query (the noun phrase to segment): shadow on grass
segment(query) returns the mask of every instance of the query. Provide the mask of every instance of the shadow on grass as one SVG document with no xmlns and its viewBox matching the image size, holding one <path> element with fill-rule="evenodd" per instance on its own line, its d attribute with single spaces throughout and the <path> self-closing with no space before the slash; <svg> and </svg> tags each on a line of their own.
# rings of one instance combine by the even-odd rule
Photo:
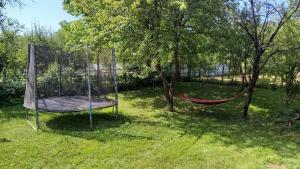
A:
<svg viewBox="0 0 300 169">
<path fill-rule="evenodd" d="M 3 101 L 1 98 L 0 103 L 0 109 L 4 107 L 9 107 L 19 105 L 23 103 L 23 98 L 10 98 L 6 100 L 4 99 Z"/>
<path fill-rule="evenodd" d="M 224 147 L 231 146 L 237 147 L 237 151 L 249 148 L 261 147 L 271 149 L 279 155 L 283 157 L 297 158 L 300 150 L 300 135 L 299 131 L 287 128 L 287 126 L 281 126 L 275 125 L 273 119 L 266 118 L 268 114 L 279 111 L 280 103 L 280 96 L 275 93 L 268 90 L 259 89 L 255 95 L 253 105 L 257 107 L 250 116 L 251 120 L 247 122 L 243 122 L 240 117 L 243 104 L 243 97 L 225 104 L 214 106 L 201 106 L 181 101 L 177 97 L 175 101 L 177 112 L 171 113 L 162 111 L 158 109 L 165 109 L 166 105 L 161 90 L 152 91 L 150 88 L 135 91 L 126 92 L 124 96 L 130 106 L 140 108 L 140 110 L 131 110 L 134 111 L 145 111 L 145 106 L 150 107 L 150 112 L 154 114 L 154 118 L 145 119 L 140 117 L 123 115 L 128 113 L 120 113 L 119 118 L 116 119 L 114 114 L 108 113 L 96 113 L 93 115 L 94 129 L 89 129 L 89 117 L 87 113 L 81 114 L 74 114 L 59 115 L 46 120 L 46 127 L 42 127 L 43 131 L 48 132 L 103 142 L 116 141 L 152 140 L 157 139 L 154 132 L 151 127 L 163 128 L 167 128 L 166 132 L 170 130 L 176 130 L 183 135 L 191 135 L 201 139 L 204 135 L 209 135 L 213 138 L 209 140 L 209 144 L 223 144 Z M 215 99 L 231 97 L 240 89 L 236 87 L 213 85 L 207 85 L 192 83 L 182 83 L 178 85 L 177 93 L 186 93 L 191 96 Z M 1 108 L 0 116 L 6 119 L 13 118 L 24 118 L 23 110 L 21 106 L 12 106 L 14 107 Z M 163 133 L 163 137 L 170 133 Z M 138 132 L 136 129 L 143 128 Z M 145 136 L 141 134 L 148 132 Z"/>
<path fill-rule="evenodd" d="M 7 143 L 12 141 L 5 138 L 0 138 L 0 143 Z"/>
<path fill-rule="evenodd" d="M 90 116 L 86 113 L 82 114 L 75 113 L 77 114 L 64 114 L 54 117 L 49 120 L 47 120 L 46 125 L 47 127 L 56 131 L 73 132 L 87 131 L 89 132 L 95 130 L 105 130 L 109 128 L 114 128 L 118 127 L 126 122 L 130 123 L 130 119 L 123 115 L 120 115 L 116 116 L 115 114 L 111 113 L 101 113 L 93 114 L 93 129 L 90 128 L 89 117 Z"/>
<path fill-rule="evenodd" d="M 174 100 L 175 98 L 175 104 L 178 108 L 183 106 L 182 101 L 176 96 L 179 94 L 187 94 L 192 97 L 212 99 L 219 99 L 230 98 L 234 96 L 239 92 L 240 88 L 232 86 L 225 86 L 208 84 L 198 83 L 178 83 L 177 86 L 175 95 Z M 148 107 L 156 109 L 162 109 L 166 108 L 166 102 L 161 88 L 157 88 L 153 91 L 152 88 L 147 88 L 136 91 L 128 91 L 124 97 L 126 100 L 132 100 L 132 105 L 139 108 L 143 108 Z M 228 107 L 228 106 L 241 105 L 242 97 L 236 100 L 239 102 L 233 101 L 225 104 L 213 106 L 201 106 L 207 108 L 215 107 L 220 108 L 224 105 Z M 195 105 L 197 106 L 192 107 L 199 107 L 199 105 Z"/>
<path fill-rule="evenodd" d="M 131 120 L 133 120 L 137 117 L 130 116 L 126 116 L 121 113 L 117 116 L 112 113 L 98 113 L 93 115 L 93 130 L 89 126 L 89 114 L 73 114 L 61 115 L 50 119 L 46 121 L 46 125 L 48 129 L 41 129 L 45 132 L 52 132 L 63 135 L 67 135 L 75 137 L 83 138 L 89 140 L 97 140 L 102 142 L 106 142 L 116 140 L 137 140 L 144 139 L 149 140 L 153 138 L 151 137 L 139 136 L 139 135 L 123 132 L 119 129 L 124 125 L 127 125 L 131 123 Z"/>
<path fill-rule="evenodd" d="M 239 149 L 244 150 L 248 148 L 256 148 L 260 147 L 267 148 L 274 150 L 277 154 L 283 157 L 296 158 L 300 150 L 300 141 L 299 139 L 300 135 L 299 131 L 289 129 L 286 125 L 285 127 L 279 126 L 275 126 L 274 123 L 267 123 L 259 121 L 252 121 L 244 122 L 239 119 L 235 120 L 231 118 L 223 118 L 226 116 L 217 115 L 212 112 L 207 111 L 203 111 L 199 114 L 186 114 L 185 112 L 167 113 L 162 113 L 156 116 L 158 118 L 165 118 L 165 120 L 169 122 L 169 126 L 171 129 L 181 131 L 182 135 L 191 135 L 196 137 L 200 139 L 205 135 L 209 135 L 213 138 L 209 140 L 209 144 L 222 144 L 226 147 L 231 146 L 235 146 Z M 165 123 L 160 125 L 165 126 Z M 152 125 L 151 123 L 148 125 Z"/>
<path fill-rule="evenodd" d="M 19 103 L 16 105 L 5 107 L 0 108 L 0 121 L 8 121 L 12 119 L 25 119 L 25 110 L 22 105 L 23 104 Z M 34 114 L 33 113 L 29 113 L 28 116 L 31 117 L 29 116 L 34 116 Z"/>
<path fill-rule="evenodd" d="M 182 101 L 175 97 L 176 113 L 162 112 L 158 113 L 153 117 L 158 118 L 163 118 L 168 123 L 155 124 L 181 131 L 185 135 L 192 135 L 199 138 L 206 134 L 211 134 L 215 138 L 210 141 L 212 143 L 216 142 L 229 146 L 234 145 L 240 149 L 244 149 L 252 147 L 262 147 L 271 149 L 277 152 L 278 156 L 295 158 L 300 150 L 300 135 L 299 131 L 293 129 L 289 129 L 286 124 L 276 125 L 274 115 L 282 110 L 284 106 L 282 105 L 280 92 L 276 92 L 264 89 L 258 89 L 255 93 L 254 99 L 249 121 L 245 122 L 241 120 L 241 113 L 244 101 L 244 96 L 224 104 L 213 106 L 206 106 L 198 105 Z M 199 83 L 179 83 L 177 87 L 177 93 L 185 93 L 193 97 L 199 97 L 212 99 L 229 98 L 239 92 L 239 87 L 214 85 L 206 85 Z M 167 108 L 161 90 L 152 93 L 150 89 L 143 89 L 143 90 L 126 93 L 125 99 L 132 99 L 132 106 L 143 108 L 146 105 L 156 108 Z M 142 123 L 150 123 L 147 125 L 154 125 L 150 122 L 145 121 Z M 294 105 L 299 107 L 299 102 Z"/>
<path fill-rule="evenodd" d="M 153 90 L 150 88 L 144 88 L 144 89 L 133 91 L 126 92 L 126 95 L 124 95 L 124 99 L 126 100 L 130 100 L 134 101 L 130 104 L 138 108 L 145 108 L 150 106 L 150 108 L 159 109 L 165 108 L 166 106 L 166 102 L 163 95 L 162 94 L 162 90 L 159 88 L 155 88 L 157 89 Z"/>
</svg>

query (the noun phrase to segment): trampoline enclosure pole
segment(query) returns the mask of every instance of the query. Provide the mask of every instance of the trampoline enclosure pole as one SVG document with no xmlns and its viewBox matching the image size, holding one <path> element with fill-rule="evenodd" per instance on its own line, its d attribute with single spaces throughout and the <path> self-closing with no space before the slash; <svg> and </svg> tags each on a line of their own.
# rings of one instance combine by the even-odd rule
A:
<svg viewBox="0 0 300 169">
<path fill-rule="evenodd" d="M 87 63 L 87 71 L 88 75 L 87 79 L 88 85 L 88 90 L 89 106 L 89 110 L 90 124 L 90 128 L 92 128 L 92 107 L 91 100 L 92 102 L 91 93 L 91 87 L 90 72 L 90 68 L 89 53 L 88 48 L 86 45 L 86 49 Z"/>
<path fill-rule="evenodd" d="M 29 58 L 34 58 L 34 85 L 33 84 L 34 92 L 34 102 L 35 106 L 36 120 L 36 129 L 39 129 L 39 119 L 38 104 L 38 98 L 37 83 L 37 70 L 36 61 L 37 61 L 36 57 L 36 53 L 35 46 L 34 44 L 30 44 L 30 55 L 32 55 L 34 56 Z"/>
<path fill-rule="evenodd" d="M 115 54 L 115 50 L 116 49 L 112 48 L 112 67 L 111 65 L 112 69 L 112 73 L 114 84 L 115 96 L 115 100 L 116 114 L 118 114 L 118 93 L 117 84 L 116 69 L 116 63 Z"/>
<path fill-rule="evenodd" d="M 100 67 L 99 63 L 100 65 L 99 61 L 100 63 L 99 58 L 99 54 L 97 54 L 97 68 L 96 79 L 97 83 L 96 81 L 97 85 L 97 97 L 100 98 L 100 71 L 99 73 L 100 69 Z"/>
<path fill-rule="evenodd" d="M 63 53 L 61 49 L 60 51 L 60 55 L 58 60 L 59 64 L 59 87 L 58 85 L 59 89 L 58 93 L 59 91 L 58 95 L 59 93 L 59 96 L 61 96 L 61 92 L 62 84 L 61 86 L 62 80 L 61 82 L 62 70 L 62 61 Z"/>
<path fill-rule="evenodd" d="M 29 109 L 25 108 L 25 119 L 28 120 L 28 110 Z"/>
</svg>

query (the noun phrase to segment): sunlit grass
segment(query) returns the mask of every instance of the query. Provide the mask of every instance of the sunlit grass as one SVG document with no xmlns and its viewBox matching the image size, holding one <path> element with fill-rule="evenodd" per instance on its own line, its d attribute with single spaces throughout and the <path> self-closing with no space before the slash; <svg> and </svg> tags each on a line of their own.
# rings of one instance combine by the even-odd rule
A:
<svg viewBox="0 0 300 169">
<path fill-rule="evenodd" d="M 280 92 L 262 89 L 256 91 L 250 113 L 250 119 L 247 123 L 241 120 L 241 112 L 244 101 L 242 97 L 226 104 L 215 106 L 201 106 L 184 102 L 176 98 L 176 112 L 172 113 L 165 111 L 165 102 L 161 93 L 161 89 L 157 87 L 156 89 L 148 88 L 120 93 L 120 114 L 117 119 L 109 108 L 100 113 L 94 112 L 94 130 L 89 129 L 88 113 L 74 114 L 56 114 L 52 115 L 46 114 L 41 115 L 41 130 L 36 132 L 26 123 L 21 103 L 7 107 L 0 108 L 0 168 L 189 168 L 286 168 L 293 168 L 300 167 L 300 129 L 296 127 L 290 129 L 286 126 L 285 119 L 292 115 L 292 111 L 283 105 Z M 183 83 L 178 85 L 178 93 L 186 93 L 192 96 L 206 98 L 224 98 L 232 96 L 239 91 L 239 87 L 214 85 L 208 85 L 196 83 Z M 299 99 L 292 104 L 292 108 L 300 107 Z M 34 115 L 31 111 L 30 119 L 34 124 Z M 278 117 L 282 122 L 278 123 Z"/>
</svg>

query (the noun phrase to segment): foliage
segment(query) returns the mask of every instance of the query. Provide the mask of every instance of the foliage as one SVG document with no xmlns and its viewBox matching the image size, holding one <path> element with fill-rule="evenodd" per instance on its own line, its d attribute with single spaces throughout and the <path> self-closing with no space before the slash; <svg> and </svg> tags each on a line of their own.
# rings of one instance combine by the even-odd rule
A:
<svg viewBox="0 0 300 169">
<path fill-rule="evenodd" d="M 149 1 L 133 0 L 112 1 L 108 0 L 97 1 L 85 0 L 80 1 L 74 0 L 64 0 L 63 4 L 66 11 L 78 18 L 69 22 L 64 21 L 60 23 L 62 28 L 56 32 L 52 32 L 35 23 L 32 30 L 21 35 L 22 26 L 7 18 L 2 23 L 6 31 L 2 32 L 0 36 L 0 64 L 1 76 L 0 84 L 7 86 L 11 78 L 23 85 L 27 56 L 27 43 L 31 42 L 40 45 L 45 45 L 55 48 L 61 48 L 67 51 L 78 51 L 85 52 L 88 46 L 91 51 L 91 60 L 95 61 L 96 57 L 103 49 L 112 48 L 116 49 L 118 64 L 122 64 L 129 74 L 120 76 L 120 88 L 133 88 L 137 86 L 149 84 L 154 74 L 158 74 L 164 86 L 164 93 L 170 95 L 165 97 L 171 104 L 175 89 L 180 67 L 188 67 L 188 77 L 183 77 L 182 80 L 191 80 L 192 70 L 200 70 L 203 78 L 210 71 L 214 70 L 216 64 L 221 63 L 229 65 L 230 69 L 229 75 L 233 81 L 235 76 L 242 76 L 244 86 L 256 86 L 256 79 L 262 74 L 274 80 L 262 80 L 258 85 L 268 85 L 272 82 L 275 87 L 280 80 L 282 84 L 298 84 L 294 76 L 289 76 L 294 78 L 293 83 L 287 83 L 287 75 L 298 59 L 297 51 L 291 51 L 299 46 L 298 15 L 296 9 L 298 0 L 282 3 L 270 2 L 266 0 L 231 1 L 207 0 L 202 1 L 190 0 L 153 0 Z M 19 0 L 7 0 L 2 2 L 5 6 L 11 2 L 19 5 Z M 299 69 L 295 67 L 293 75 L 296 75 Z M 72 81 L 65 79 L 66 84 Z M 6 7 L 2 6 L 1 11 Z"/>
<path fill-rule="evenodd" d="M 272 56 L 284 50 L 282 49 L 275 48 L 275 42 L 279 33 L 290 20 L 298 18 L 298 12 L 300 8 L 300 0 L 295 0 L 288 3 L 289 4 L 283 3 L 279 4 L 275 1 L 270 2 L 266 0 L 250 0 L 248 1 L 243 1 L 243 4 L 240 4 L 239 1 L 230 1 L 227 3 L 228 9 L 228 13 L 233 21 L 243 30 L 250 41 L 251 46 L 253 53 L 252 61 L 251 66 L 252 67 L 251 74 L 249 77 L 249 83 L 247 88 L 247 96 L 248 96 L 245 100 L 243 111 L 243 118 L 247 119 L 248 110 L 252 100 L 254 89 L 261 73 L 264 68 Z M 289 50 L 290 46 L 289 48 L 285 50 Z M 246 46 L 243 48 L 247 48 Z"/>
<path fill-rule="evenodd" d="M 35 24 L 31 31 L 25 32 L 21 36 L 20 32 L 22 31 L 22 26 L 13 20 L 7 19 L 5 22 L 11 23 L 2 27 L 4 31 L 0 35 L 0 85 L 2 89 L 0 98 L 4 99 L 5 98 L 22 96 L 24 94 L 25 84 L 25 74 L 27 62 L 27 55 L 28 51 L 27 47 L 29 43 L 34 43 L 38 45 L 48 45 L 52 47 L 56 47 L 60 45 L 56 44 L 55 37 L 52 32 L 44 28 L 37 24 Z"/>
<path fill-rule="evenodd" d="M 276 43 L 276 49 L 284 49 L 282 52 L 274 56 L 273 59 L 274 65 L 268 65 L 268 68 L 272 70 L 272 74 L 279 74 L 282 78 L 282 79 L 285 84 L 285 90 L 286 94 L 285 101 L 287 104 L 294 99 L 297 94 L 300 90 L 300 81 L 299 77 L 300 73 L 300 57 L 299 53 L 300 49 L 300 30 L 296 28 L 300 26 L 299 18 L 298 20 L 292 20 L 287 23 L 286 28 L 285 26 L 279 34 L 278 39 Z M 280 69 L 278 69 L 279 67 L 280 65 Z"/>
<path fill-rule="evenodd" d="M 11 99 L 15 97 L 19 97 L 24 95 L 25 90 L 24 89 L 25 84 L 25 80 L 24 78 L 18 79 L 9 78 L 9 80 L 5 83 L 0 83 L 0 98 L 1 102 L 0 103 L 3 102 L 9 101 Z"/>
</svg>

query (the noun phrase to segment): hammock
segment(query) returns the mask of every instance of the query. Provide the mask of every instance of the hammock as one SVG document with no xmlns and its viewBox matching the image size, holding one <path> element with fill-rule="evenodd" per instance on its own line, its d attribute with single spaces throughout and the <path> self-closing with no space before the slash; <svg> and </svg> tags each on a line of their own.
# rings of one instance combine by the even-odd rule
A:
<svg viewBox="0 0 300 169">
<path fill-rule="evenodd" d="M 235 99 L 241 96 L 244 92 L 241 92 L 239 93 L 233 97 L 231 98 L 226 99 L 214 100 L 207 99 L 197 98 L 193 98 L 188 96 L 184 94 L 179 95 L 179 96 L 182 100 L 191 102 L 196 104 L 211 105 L 215 105 L 225 103 Z"/>
</svg>

